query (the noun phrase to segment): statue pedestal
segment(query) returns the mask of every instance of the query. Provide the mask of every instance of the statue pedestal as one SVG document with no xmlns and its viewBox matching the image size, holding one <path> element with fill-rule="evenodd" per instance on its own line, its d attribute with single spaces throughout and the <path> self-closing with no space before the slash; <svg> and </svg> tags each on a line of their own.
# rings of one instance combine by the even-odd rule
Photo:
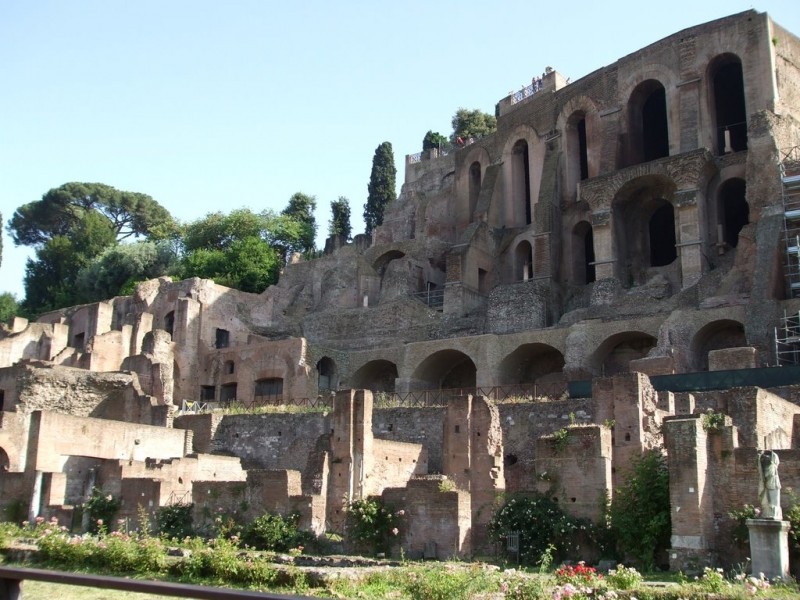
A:
<svg viewBox="0 0 800 600">
<path fill-rule="evenodd" d="M 779 577 L 785 580 L 790 577 L 789 566 L 788 533 L 791 524 L 787 521 L 768 519 L 747 519 L 746 524 L 749 530 L 750 550 L 752 565 L 752 573 L 757 578 L 761 572 L 767 578 L 771 580 Z"/>
</svg>

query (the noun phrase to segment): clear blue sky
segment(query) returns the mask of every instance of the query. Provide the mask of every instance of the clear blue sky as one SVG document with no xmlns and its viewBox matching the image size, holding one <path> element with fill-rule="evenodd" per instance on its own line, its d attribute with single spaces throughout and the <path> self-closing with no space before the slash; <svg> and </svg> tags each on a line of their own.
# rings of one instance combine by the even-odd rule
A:
<svg viewBox="0 0 800 600">
<path fill-rule="evenodd" d="M 800 1 L 774 0 L 757 4 L 736 0 L 547 3 L 530 0 L 483 2 L 460 0 L 381 2 L 375 0 L 305 1 L 85 1 L 0 0 L 0 211 L 6 224 L 18 205 L 39 199 L 47 190 L 70 181 L 102 182 L 121 189 L 148 193 L 183 222 L 240 207 L 281 210 L 296 190 L 316 196 L 320 242 L 327 232 L 330 202 L 343 195 L 351 201 L 354 232 L 363 231 L 362 213 L 374 150 L 382 141 L 392 142 L 398 169 L 398 192 L 403 179 L 404 155 L 418 152 L 427 129 L 449 134 L 451 116 L 460 107 L 493 112 L 496 102 L 550 66 L 574 80 L 681 29 L 750 8 L 767 12 L 784 27 L 800 35 Z M 4 229 L 0 290 L 23 296 L 22 280 L 27 249 L 16 249 Z"/>
</svg>

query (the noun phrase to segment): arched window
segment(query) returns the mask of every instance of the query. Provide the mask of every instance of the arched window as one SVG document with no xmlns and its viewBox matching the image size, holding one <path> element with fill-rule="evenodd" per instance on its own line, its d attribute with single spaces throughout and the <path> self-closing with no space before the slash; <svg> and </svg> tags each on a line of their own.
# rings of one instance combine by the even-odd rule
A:
<svg viewBox="0 0 800 600">
<path fill-rule="evenodd" d="M 634 90 L 628 103 L 630 142 L 629 154 L 631 165 L 658 159 L 669 155 L 669 143 L 666 98 L 665 88 L 659 81 L 650 79 L 642 83 Z"/>
<path fill-rule="evenodd" d="M 320 392 L 325 391 L 336 391 L 338 388 L 338 378 L 336 364 L 332 359 L 326 356 L 319 360 L 317 364 L 318 378 L 318 388 Z"/>
<path fill-rule="evenodd" d="M 649 221 L 650 265 L 654 267 L 669 265 L 677 258 L 676 241 L 676 236 L 674 224 L 674 209 L 671 203 L 663 201 L 663 204 L 654 211 Z"/>
<path fill-rule="evenodd" d="M 481 186 L 481 166 L 479 162 L 475 160 L 470 167 L 469 172 L 469 220 L 471 223 L 474 219 L 474 213 L 477 207 L 478 200 Z"/>
<path fill-rule="evenodd" d="M 575 225 L 572 232 L 572 270 L 574 283 L 581 285 L 590 283 L 595 281 L 596 277 L 593 232 L 590 222 L 582 221 Z"/>
<path fill-rule="evenodd" d="M 738 243 L 738 237 L 742 228 L 749 223 L 749 206 L 746 200 L 746 183 L 743 179 L 733 178 L 724 182 L 720 188 L 719 195 L 719 206 L 721 213 L 720 219 L 723 231 L 723 241 L 731 247 L 736 247 Z"/>
<path fill-rule="evenodd" d="M 532 216 L 530 186 L 530 171 L 528 143 L 524 140 L 519 140 L 515 144 L 512 150 L 512 192 L 513 214 L 519 215 L 519 219 L 514 219 L 514 224 L 520 224 L 522 215 L 524 215 L 524 225 L 532 224 Z"/>
<path fill-rule="evenodd" d="M 712 63 L 710 71 L 712 82 L 711 90 L 713 95 L 713 113 L 716 130 L 715 135 L 716 151 L 719 155 L 730 152 L 735 152 L 747 149 L 747 130 L 744 85 L 741 60 L 736 55 L 727 54 L 716 58 Z"/>
<path fill-rule="evenodd" d="M 522 241 L 517 246 L 514 253 L 514 276 L 511 281 L 526 281 L 532 278 L 533 274 L 533 254 L 531 244 L 527 241 Z"/>
</svg>

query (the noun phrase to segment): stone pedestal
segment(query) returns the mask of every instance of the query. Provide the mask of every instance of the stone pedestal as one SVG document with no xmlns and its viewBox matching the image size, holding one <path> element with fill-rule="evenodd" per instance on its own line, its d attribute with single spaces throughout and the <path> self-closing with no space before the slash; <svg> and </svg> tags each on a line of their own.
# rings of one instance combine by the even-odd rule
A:
<svg viewBox="0 0 800 600">
<path fill-rule="evenodd" d="M 770 580 L 780 577 L 786 580 L 790 575 L 789 566 L 788 533 L 790 522 L 770 519 L 748 519 L 746 523 L 749 531 L 750 551 L 753 575 L 758 577 L 761 572 Z"/>
</svg>

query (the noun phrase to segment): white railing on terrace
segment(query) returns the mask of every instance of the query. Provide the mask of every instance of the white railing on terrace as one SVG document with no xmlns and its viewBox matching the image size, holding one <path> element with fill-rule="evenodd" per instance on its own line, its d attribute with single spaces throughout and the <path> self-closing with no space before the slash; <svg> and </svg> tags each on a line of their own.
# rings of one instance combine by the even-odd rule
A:
<svg viewBox="0 0 800 600">
<path fill-rule="evenodd" d="M 540 82 L 537 84 L 532 83 L 531 85 L 524 87 L 519 91 L 515 93 L 511 96 L 511 104 L 513 105 L 523 100 L 533 96 L 536 93 L 542 89 L 542 83 Z"/>
<path fill-rule="evenodd" d="M 444 293 L 444 289 L 434 289 L 420 292 L 411 293 L 413 297 L 421 301 L 431 308 L 441 309 L 443 307 Z"/>
</svg>

